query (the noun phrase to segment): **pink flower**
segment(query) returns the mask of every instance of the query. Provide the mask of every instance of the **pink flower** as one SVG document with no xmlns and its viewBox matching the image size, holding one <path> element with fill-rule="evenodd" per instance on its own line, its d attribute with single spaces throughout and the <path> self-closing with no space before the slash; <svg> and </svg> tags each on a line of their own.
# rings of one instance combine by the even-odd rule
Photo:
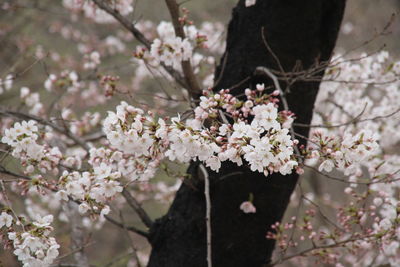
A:
<svg viewBox="0 0 400 267">
<path fill-rule="evenodd" d="M 248 201 L 243 202 L 240 206 L 240 209 L 245 213 L 256 213 L 256 209 L 252 202 Z"/>
</svg>

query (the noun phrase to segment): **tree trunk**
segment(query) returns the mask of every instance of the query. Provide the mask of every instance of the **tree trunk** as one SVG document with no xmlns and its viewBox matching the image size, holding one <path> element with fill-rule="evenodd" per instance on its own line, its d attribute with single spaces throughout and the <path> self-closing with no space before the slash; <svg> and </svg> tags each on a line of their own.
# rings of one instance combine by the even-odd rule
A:
<svg viewBox="0 0 400 267">
<path fill-rule="evenodd" d="M 345 0 L 257 0 L 256 6 L 246 7 L 243 0 L 233 9 L 233 16 L 228 28 L 227 47 L 221 65 L 217 70 L 215 90 L 230 88 L 239 84 L 230 91 L 235 94 L 242 94 L 245 88 L 254 88 L 256 83 L 273 84 L 268 77 L 261 75 L 253 75 L 256 68 L 262 66 L 275 70 L 280 70 L 276 58 L 285 72 L 291 72 L 294 68 L 306 70 L 329 60 L 336 41 L 345 6 Z M 211 189 L 212 257 L 213 267 L 233 267 L 262 266 L 270 261 L 275 242 L 266 238 L 266 234 L 272 224 L 282 219 L 298 177 L 295 173 L 284 176 L 277 173 L 267 177 L 260 173 L 252 172 L 245 166 L 239 167 L 234 164 L 224 162 L 218 174 L 209 170 Z M 153 247 L 148 267 L 206 267 L 206 240 L 204 183 L 200 178 L 197 162 L 193 162 L 187 171 L 193 175 L 188 183 L 182 184 L 167 214 L 156 222 L 151 231 L 150 241 Z M 297 116 L 296 122 L 308 124 L 311 120 L 313 108 L 320 81 L 300 81 L 292 84 L 287 98 L 290 108 Z M 253 194 L 254 198 L 253 202 L 257 210 L 255 214 L 245 214 L 239 208 L 240 204 L 249 199 L 249 194 Z M 308 135 L 308 128 L 297 128 L 296 132 L 304 136 Z M 271 49 L 269 51 L 262 37 L 262 29 L 266 40 Z M 323 66 L 315 76 L 321 76 L 324 71 Z M 281 81 L 282 88 L 286 88 L 286 83 Z M 306 144 L 306 140 L 300 140 L 300 144 Z M 247 82 L 239 83 L 248 77 Z"/>
</svg>

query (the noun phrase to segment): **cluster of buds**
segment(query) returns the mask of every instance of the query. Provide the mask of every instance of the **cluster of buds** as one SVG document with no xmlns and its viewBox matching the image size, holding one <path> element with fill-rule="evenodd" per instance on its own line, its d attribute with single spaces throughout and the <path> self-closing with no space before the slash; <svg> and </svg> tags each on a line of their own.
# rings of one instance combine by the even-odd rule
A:
<svg viewBox="0 0 400 267">
<path fill-rule="evenodd" d="M 117 90 L 117 83 L 119 80 L 120 79 L 119 76 L 105 75 L 101 77 L 100 84 L 104 87 L 105 91 L 105 95 L 106 97 L 110 97 L 114 95 L 114 94 Z"/>
</svg>

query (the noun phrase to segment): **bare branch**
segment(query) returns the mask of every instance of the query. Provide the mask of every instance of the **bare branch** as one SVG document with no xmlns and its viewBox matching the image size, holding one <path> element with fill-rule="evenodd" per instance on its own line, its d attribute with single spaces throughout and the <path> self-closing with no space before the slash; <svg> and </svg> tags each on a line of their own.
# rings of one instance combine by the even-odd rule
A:
<svg viewBox="0 0 400 267">
<path fill-rule="evenodd" d="M 149 237 L 149 236 L 148 232 L 141 230 L 133 226 L 126 226 L 123 224 L 115 220 L 109 216 L 107 215 L 104 216 L 107 220 L 108 221 L 114 225 L 127 230 L 133 232 L 146 238 L 147 240 Z"/>
<path fill-rule="evenodd" d="M 21 175 L 10 171 L 6 169 L 2 166 L 0 166 L 0 173 L 8 175 L 16 178 L 26 180 L 28 181 L 33 180 L 31 178 L 24 175 Z"/>
<path fill-rule="evenodd" d="M 98 7 L 106 12 L 112 16 L 123 26 L 132 33 L 133 36 L 141 43 L 147 48 L 150 49 L 151 43 L 130 21 L 119 13 L 119 11 L 111 7 L 104 2 L 106 1 L 100 0 L 92 0 Z"/>
<path fill-rule="evenodd" d="M 137 213 L 141 220 L 146 226 L 150 228 L 153 224 L 153 222 L 144 209 L 142 208 L 140 203 L 129 193 L 127 189 L 124 188 L 122 192 L 122 194 L 130 207 Z"/>
</svg>

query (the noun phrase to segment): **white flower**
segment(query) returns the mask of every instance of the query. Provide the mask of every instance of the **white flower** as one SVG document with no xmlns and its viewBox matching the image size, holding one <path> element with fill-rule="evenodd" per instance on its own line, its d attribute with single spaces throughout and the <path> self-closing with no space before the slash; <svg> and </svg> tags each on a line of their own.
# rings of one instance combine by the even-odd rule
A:
<svg viewBox="0 0 400 267">
<path fill-rule="evenodd" d="M 102 186 L 104 189 L 104 194 L 106 197 L 110 197 L 114 196 L 117 192 L 122 192 L 123 189 L 122 186 L 120 186 L 119 182 L 115 181 L 109 181 L 104 183 L 103 182 Z"/>
<path fill-rule="evenodd" d="M 373 199 L 373 201 L 374 205 L 378 207 L 381 205 L 382 205 L 383 201 L 382 198 L 377 198 L 379 197 Z"/>
<path fill-rule="evenodd" d="M 79 184 L 75 181 L 70 181 L 72 182 L 68 182 L 65 187 L 67 194 L 72 196 L 77 199 L 83 199 L 85 192 L 81 185 Z"/>
<path fill-rule="evenodd" d="M 22 87 L 20 90 L 20 98 L 24 98 L 28 96 L 30 93 L 30 89 L 26 87 Z"/>
<path fill-rule="evenodd" d="M 331 172 L 334 166 L 334 164 L 332 160 L 326 159 L 328 160 L 323 161 L 320 165 L 318 169 L 320 172 L 326 170 L 324 171 Z"/>
<path fill-rule="evenodd" d="M 0 216 L 0 228 L 3 228 L 1 227 L 6 226 L 7 228 L 11 226 L 13 219 L 13 217 L 7 213 L 6 212 L 2 212 Z"/>
<path fill-rule="evenodd" d="M 248 7 L 252 6 L 256 4 L 256 0 L 246 0 L 245 2 L 245 6 Z"/>
<path fill-rule="evenodd" d="M 383 241 L 382 247 L 385 254 L 386 255 L 390 256 L 394 256 L 398 253 L 399 243 L 398 241 L 391 241 L 391 242 L 387 244 L 384 242 Z"/>
<path fill-rule="evenodd" d="M 85 214 L 90 208 L 90 206 L 86 203 L 84 202 L 80 204 L 78 208 L 79 213 L 81 214 Z"/>
<path fill-rule="evenodd" d="M 61 246 L 57 244 L 54 244 L 52 246 L 51 245 L 47 251 L 47 256 L 49 264 L 50 262 L 51 264 L 53 260 L 57 258 L 59 254 L 58 249 Z M 55 241 L 53 242 L 55 243 Z"/>
<path fill-rule="evenodd" d="M 385 218 L 381 220 L 379 224 L 379 227 L 381 231 L 383 230 L 387 230 L 391 228 L 392 226 L 392 222 L 389 220 L 391 219 Z"/>
<path fill-rule="evenodd" d="M 265 85 L 263 84 L 256 84 L 256 87 L 257 91 L 261 91 L 260 92 L 264 91 L 265 87 Z M 247 0 L 246 2 L 246 6 L 250 6 L 255 4 L 257 2 L 254 0 Z"/>
<path fill-rule="evenodd" d="M 221 166 L 221 162 L 218 157 L 214 156 L 210 157 L 210 158 L 206 160 L 206 166 L 213 170 L 214 171 L 218 172 Z"/>
<path fill-rule="evenodd" d="M 233 133 L 231 137 L 233 139 L 238 139 L 248 135 L 251 131 L 251 126 L 242 121 L 238 123 L 235 123 L 233 126 Z"/>
<path fill-rule="evenodd" d="M 44 86 L 47 91 L 51 91 L 53 88 L 53 83 L 57 80 L 57 76 L 53 74 L 50 74 L 47 80 L 45 81 Z"/>
<path fill-rule="evenodd" d="M 109 214 L 110 210 L 110 207 L 106 205 L 107 206 L 103 206 L 105 207 L 101 210 L 100 215 L 101 216 L 103 216 Z"/>
<path fill-rule="evenodd" d="M 60 200 L 68 201 L 68 195 L 66 191 L 64 190 L 60 190 L 56 193 L 56 197 Z"/>
<path fill-rule="evenodd" d="M 43 246 L 41 242 L 40 238 L 33 236 L 28 233 L 24 233 L 23 232 L 22 237 L 24 240 L 24 241 L 21 246 L 22 248 L 26 248 L 26 247 L 30 249 L 31 251 L 35 252 L 35 251 Z"/>
<path fill-rule="evenodd" d="M 253 204 L 253 203 L 249 201 L 247 201 L 243 202 L 240 206 L 240 209 L 245 213 L 256 213 L 256 208 Z"/>
<path fill-rule="evenodd" d="M 282 175 L 286 175 L 291 173 L 294 167 L 298 165 L 299 164 L 295 161 L 291 161 L 293 160 L 286 162 L 285 164 L 280 167 L 279 171 Z"/>
<path fill-rule="evenodd" d="M 32 120 L 28 121 L 24 121 L 23 120 L 21 125 L 23 129 L 26 129 L 24 130 L 30 133 L 39 131 L 38 130 L 38 129 L 36 121 Z"/>
<path fill-rule="evenodd" d="M 42 216 L 37 216 L 36 221 L 33 222 L 33 224 L 37 227 L 46 227 L 50 225 L 53 221 L 53 215 L 46 215 L 48 216 L 40 217 Z"/>
<path fill-rule="evenodd" d="M 219 133 L 221 136 L 225 136 L 229 130 L 229 128 L 227 124 L 222 124 L 219 128 Z"/>
<path fill-rule="evenodd" d="M 96 175 L 97 179 L 103 179 L 109 176 L 110 176 L 112 169 L 113 168 L 105 163 L 101 163 L 100 166 L 94 167 L 94 174 Z"/>
<path fill-rule="evenodd" d="M 278 111 L 274 104 L 270 103 L 266 105 L 258 105 L 256 106 L 252 109 L 255 116 L 251 124 L 254 127 L 262 127 L 266 130 L 272 129 L 279 130 L 280 130 L 281 126 L 277 120 L 278 115 Z"/>
</svg>

